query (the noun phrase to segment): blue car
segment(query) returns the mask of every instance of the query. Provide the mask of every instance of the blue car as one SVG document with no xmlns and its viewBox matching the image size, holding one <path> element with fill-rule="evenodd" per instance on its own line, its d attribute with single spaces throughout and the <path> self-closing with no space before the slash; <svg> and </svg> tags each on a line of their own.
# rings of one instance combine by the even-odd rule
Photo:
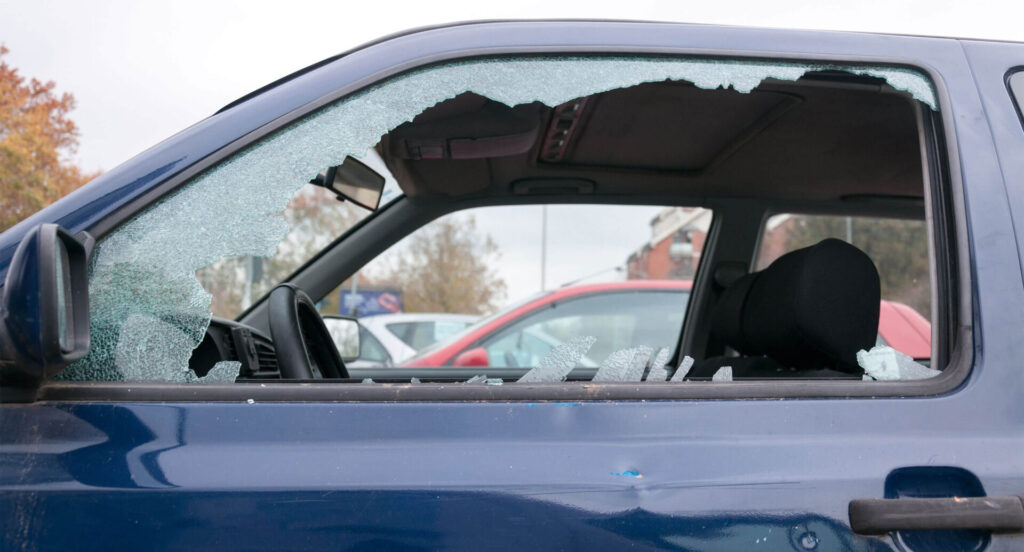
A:
<svg viewBox="0 0 1024 552">
<path fill-rule="evenodd" d="M 110 171 L 0 235 L 0 538 L 3 550 L 901 550 L 1019 550 L 1024 544 L 1024 339 L 1024 43 L 626 22 L 467 22 L 392 36 L 310 66 L 251 93 Z M 516 320 L 467 344 L 472 358 L 428 365 L 382 363 L 347 302 L 358 295 L 386 297 L 388 312 L 424 312 Z M 878 337 L 882 302 L 899 304 L 914 351 L 908 355 Z M 621 281 L 614 293 L 580 299 L 557 289 Z M 689 296 L 661 291 L 665 280 L 693 281 Z M 558 298 L 525 313 L 540 295 Z M 539 334 L 554 347 L 530 347 Z"/>
</svg>

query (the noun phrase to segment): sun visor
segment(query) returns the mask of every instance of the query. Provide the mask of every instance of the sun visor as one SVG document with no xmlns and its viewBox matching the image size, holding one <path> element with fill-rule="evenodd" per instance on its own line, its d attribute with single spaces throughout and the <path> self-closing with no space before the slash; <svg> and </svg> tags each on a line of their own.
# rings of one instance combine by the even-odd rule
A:
<svg viewBox="0 0 1024 552">
<path fill-rule="evenodd" d="M 540 106 L 533 104 L 526 104 L 512 107 L 472 94 L 467 93 L 445 101 L 428 110 L 411 122 L 401 125 L 388 134 L 388 152 L 394 157 L 407 160 L 480 159 L 519 155 L 527 152 L 537 142 L 541 127 Z"/>
</svg>

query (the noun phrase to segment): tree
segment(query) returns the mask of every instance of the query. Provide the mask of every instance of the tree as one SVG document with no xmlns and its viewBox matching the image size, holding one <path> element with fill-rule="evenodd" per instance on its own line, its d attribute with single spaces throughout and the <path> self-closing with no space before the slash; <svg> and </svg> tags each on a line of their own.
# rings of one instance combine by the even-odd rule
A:
<svg viewBox="0 0 1024 552">
<path fill-rule="evenodd" d="M 475 220 L 472 216 L 449 216 L 432 223 L 411 236 L 389 255 L 390 266 L 374 281 L 394 285 L 402 290 L 405 312 L 429 312 L 471 314 L 487 314 L 502 306 L 506 291 L 506 283 L 490 266 L 490 262 L 497 253 L 497 247 L 492 238 L 477 234 Z"/>
<path fill-rule="evenodd" d="M 69 116 L 75 105 L 73 95 L 66 93 L 57 96 L 54 81 L 43 83 L 33 78 L 27 81 L 2 58 L 9 52 L 7 48 L 0 46 L 0 233 L 8 228 L 92 179 L 96 174 L 86 175 L 68 160 L 78 146 L 78 128 Z"/>
<path fill-rule="evenodd" d="M 306 185 L 295 194 L 282 215 L 289 225 L 290 231 L 278 246 L 275 256 L 269 259 L 241 257 L 225 258 L 197 271 L 197 276 L 204 288 L 213 296 L 212 309 L 215 316 L 233 318 L 249 306 L 249 302 L 263 295 L 331 242 L 366 216 L 368 212 L 347 202 L 341 202 L 329 190 L 311 185 Z M 257 267 L 259 274 L 250 275 L 250 270 Z M 253 280 L 248 288 L 246 283 L 252 276 Z M 247 289 L 251 295 L 245 297 Z"/>
</svg>

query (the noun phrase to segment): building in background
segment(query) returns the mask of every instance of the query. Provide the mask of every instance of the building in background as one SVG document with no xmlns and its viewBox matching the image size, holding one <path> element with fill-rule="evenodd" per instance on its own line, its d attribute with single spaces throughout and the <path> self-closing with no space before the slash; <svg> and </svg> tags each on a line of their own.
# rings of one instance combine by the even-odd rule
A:
<svg viewBox="0 0 1024 552">
<path fill-rule="evenodd" d="M 682 280 L 692 279 L 699 261 L 712 217 L 712 211 L 698 207 L 670 207 L 662 210 L 650 223 L 652 234 L 651 240 L 641 248 L 630 255 L 626 261 L 627 279 L 659 279 Z"/>
</svg>

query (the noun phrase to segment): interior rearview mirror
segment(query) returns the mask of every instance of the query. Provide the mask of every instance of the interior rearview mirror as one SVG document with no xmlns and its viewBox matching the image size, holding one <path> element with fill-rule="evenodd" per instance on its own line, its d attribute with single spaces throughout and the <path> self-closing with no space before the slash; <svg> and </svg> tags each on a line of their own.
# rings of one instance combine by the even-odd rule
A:
<svg viewBox="0 0 1024 552">
<path fill-rule="evenodd" d="M 65 367 L 88 354 L 90 343 L 87 253 L 92 240 L 87 234 L 83 234 L 84 243 L 55 224 L 42 224 L 29 231 L 18 246 L 7 272 L 0 300 L 0 388 L 0 401 L 32 401 L 41 382 L 53 376 Z"/>
<path fill-rule="evenodd" d="M 342 200 L 348 200 L 371 211 L 375 211 L 379 205 L 385 185 L 385 178 L 373 169 L 352 156 L 347 156 L 341 165 L 330 167 L 310 182 L 333 191 Z"/>
<path fill-rule="evenodd" d="M 333 315 L 325 315 L 322 319 L 344 362 L 356 361 L 360 356 L 361 351 L 360 332 L 360 326 L 357 320 L 353 318 Z"/>
</svg>

